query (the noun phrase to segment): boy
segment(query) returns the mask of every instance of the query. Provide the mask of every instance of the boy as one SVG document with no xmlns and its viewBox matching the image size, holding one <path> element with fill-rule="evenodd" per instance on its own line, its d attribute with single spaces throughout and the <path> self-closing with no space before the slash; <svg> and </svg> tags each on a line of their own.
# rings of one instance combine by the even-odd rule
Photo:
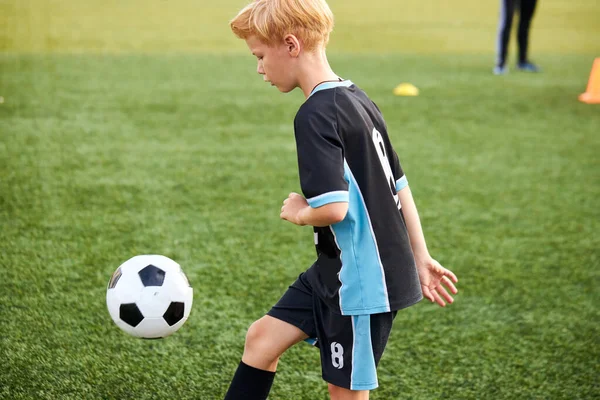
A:
<svg viewBox="0 0 600 400">
<path fill-rule="evenodd" d="M 379 110 L 353 82 L 339 78 L 330 68 L 324 51 L 333 27 L 333 16 L 325 0 L 256 0 L 244 8 L 231 22 L 233 33 L 244 40 L 258 61 L 258 72 L 264 80 L 285 93 L 300 87 L 307 99 L 298 111 L 294 123 L 301 188 L 304 196 L 293 192 L 283 202 L 280 217 L 294 224 L 313 226 L 318 257 L 315 263 L 297 279 L 268 314 L 251 325 L 246 336 L 244 352 L 225 399 L 266 399 L 273 381 L 279 357 L 292 345 L 304 340 L 320 348 L 323 380 L 327 381 L 331 399 L 368 399 L 369 391 L 377 387 L 376 367 L 385 347 L 396 311 L 422 300 L 423 295 L 441 306 L 454 301 L 445 286 L 455 295 L 457 277 L 430 257 L 426 246 L 416 208 L 396 154 L 390 143 L 383 118 Z"/>
</svg>

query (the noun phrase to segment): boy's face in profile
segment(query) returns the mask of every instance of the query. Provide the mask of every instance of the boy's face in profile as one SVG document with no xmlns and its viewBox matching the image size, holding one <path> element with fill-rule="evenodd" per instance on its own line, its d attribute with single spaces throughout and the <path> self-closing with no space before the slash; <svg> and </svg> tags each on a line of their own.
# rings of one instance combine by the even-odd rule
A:
<svg viewBox="0 0 600 400">
<path fill-rule="evenodd" d="M 254 35 L 245 40 L 252 54 L 257 57 L 258 63 L 257 68 L 257 72 L 262 75 L 265 82 L 269 82 L 273 86 L 277 87 L 281 92 L 286 93 L 291 91 L 298 86 L 294 73 L 294 60 L 297 60 L 292 54 L 290 47 L 283 42 L 273 46 L 269 46 L 261 41 Z"/>
</svg>

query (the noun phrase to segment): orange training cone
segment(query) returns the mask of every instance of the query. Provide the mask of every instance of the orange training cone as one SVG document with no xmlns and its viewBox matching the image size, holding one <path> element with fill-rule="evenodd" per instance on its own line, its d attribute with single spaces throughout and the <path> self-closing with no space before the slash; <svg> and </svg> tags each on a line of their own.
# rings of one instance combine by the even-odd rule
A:
<svg viewBox="0 0 600 400">
<path fill-rule="evenodd" d="M 579 100 L 585 103 L 590 104 L 600 104 L 600 58 L 595 58 L 590 75 L 586 92 L 579 96 Z"/>
</svg>

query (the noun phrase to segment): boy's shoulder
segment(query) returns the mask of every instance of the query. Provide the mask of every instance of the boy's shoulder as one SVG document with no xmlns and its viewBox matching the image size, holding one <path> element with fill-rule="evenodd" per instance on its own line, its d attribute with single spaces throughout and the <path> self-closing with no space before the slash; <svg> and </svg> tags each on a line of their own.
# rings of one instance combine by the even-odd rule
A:
<svg viewBox="0 0 600 400">
<path fill-rule="evenodd" d="M 309 97 L 300 107 L 297 113 L 294 121 L 296 126 L 301 125 L 317 120 L 338 120 L 339 118 L 351 125 L 358 124 L 366 118 L 376 121 L 384 120 L 380 109 L 372 99 L 359 87 L 352 83 L 350 85 L 338 86 L 314 92 Z"/>
<path fill-rule="evenodd" d="M 296 115 L 296 121 L 301 122 L 308 120 L 314 117 L 332 117 L 336 115 L 340 106 L 343 107 L 344 101 L 339 100 L 350 97 L 366 97 L 366 94 L 350 81 L 341 81 L 339 82 L 329 82 L 318 85 L 312 92 L 305 102 L 301 105 Z"/>
<path fill-rule="evenodd" d="M 295 118 L 301 118 L 310 116 L 311 114 L 320 113 L 327 113 L 335 110 L 335 89 L 328 90 L 322 90 L 311 94 L 299 108 Z"/>
</svg>

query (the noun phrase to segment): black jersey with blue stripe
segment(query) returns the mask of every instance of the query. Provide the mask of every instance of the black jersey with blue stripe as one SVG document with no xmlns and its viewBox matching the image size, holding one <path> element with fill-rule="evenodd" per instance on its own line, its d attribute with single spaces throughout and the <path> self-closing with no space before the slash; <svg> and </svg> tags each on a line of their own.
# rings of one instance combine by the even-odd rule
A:
<svg viewBox="0 0 600 400">
<path fill-rule="evenodd" d="M 306 273 L 316 294 L 334 310 L 344 315 L 373 314 L 397 310 L 411 305 L 423 299 L 414 259 L 397 192 L 407 185 L 399 160 L 390 142 L 382 114 L 366 94 L 350 81 L 324 83 L 317 87 L 298 111 L 294 123 L 301 189 L 310 206 L 315 208 L 334 202 L 349 202 L 349 210 L 344 220 L 331 226 L 314 228 L 317 260 Z"/>
</svg>

